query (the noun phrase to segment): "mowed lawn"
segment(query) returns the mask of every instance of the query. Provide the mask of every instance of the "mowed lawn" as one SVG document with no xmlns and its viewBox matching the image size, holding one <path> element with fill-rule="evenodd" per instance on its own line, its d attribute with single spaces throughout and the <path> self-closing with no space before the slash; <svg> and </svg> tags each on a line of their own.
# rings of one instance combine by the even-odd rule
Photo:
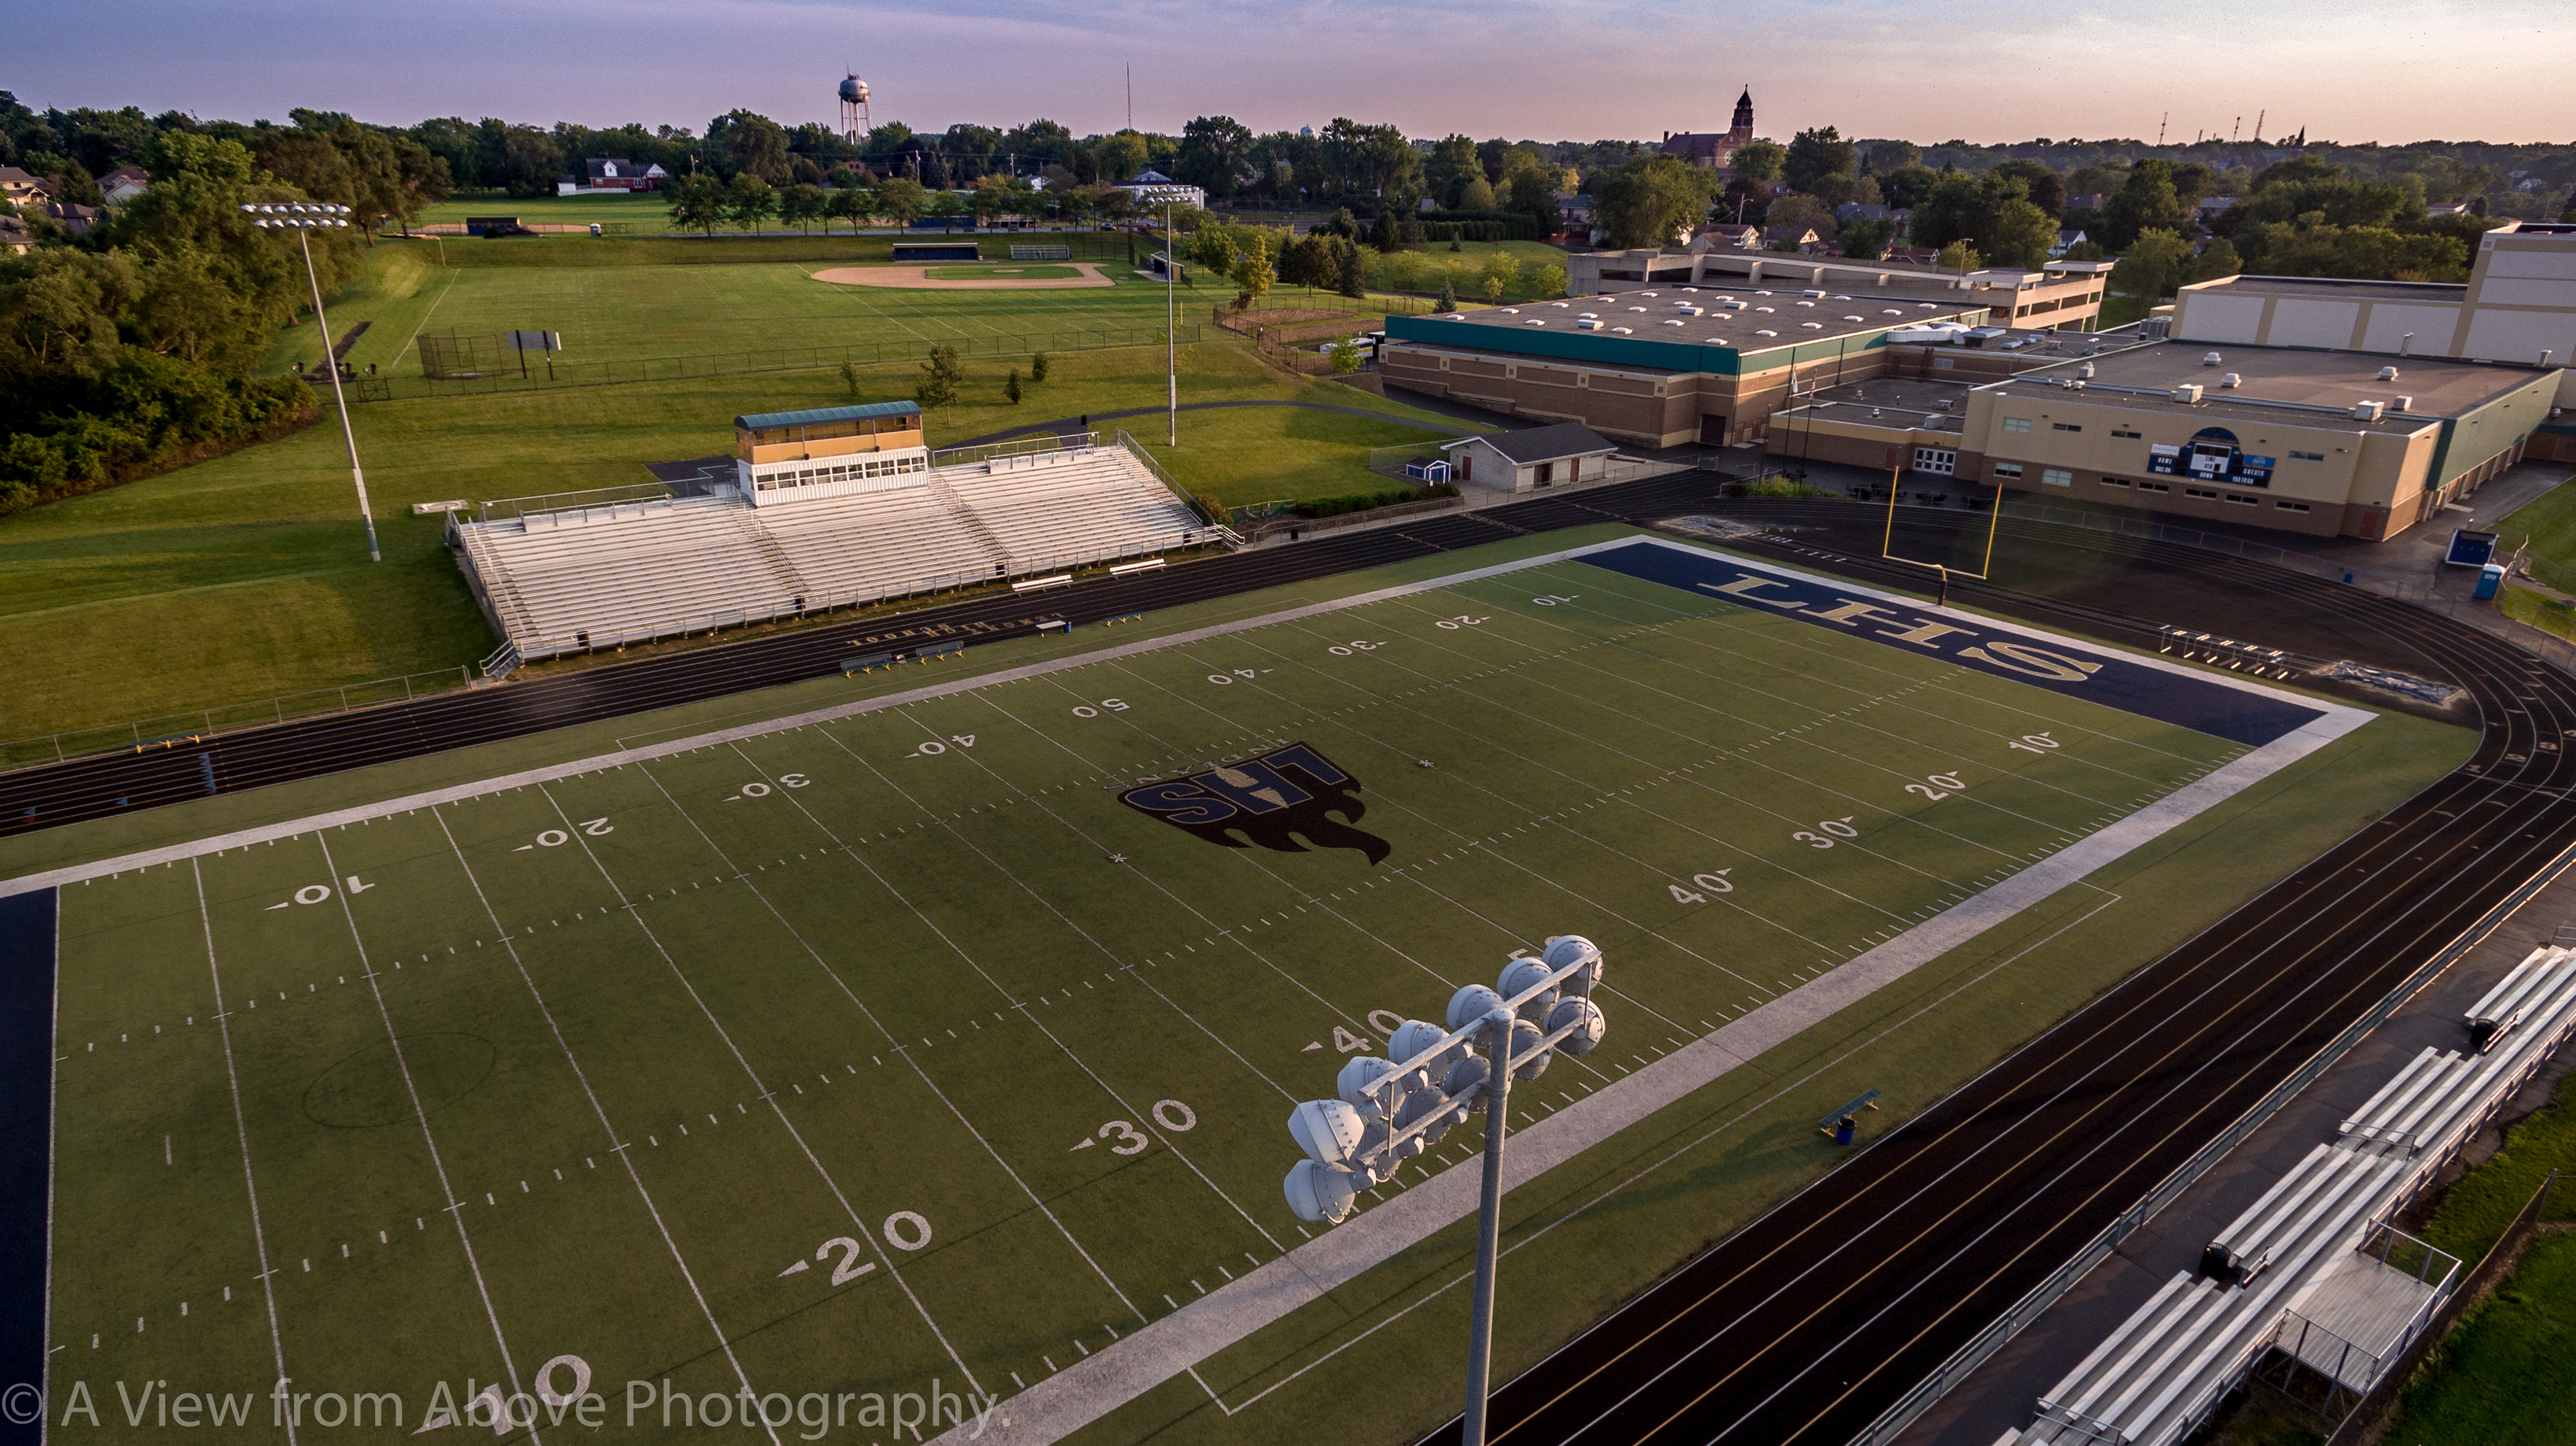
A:
<svg viewBox="0 0 2576 1446">
<path fill-rule="evenodd" d="M 726 452 L 737 413 L 834 405 L 854 399 L 837 372 L 822 369 L 604 387 L 570 387 L 359 405 L 352 410 L 386 560 L 370 566 L 339 430 L 332 416 L 294 436 L 140 482 L 0 519 L 0 614 L 16 636 L 21 681 L 0 699 L 0 741 L 122 722 L 472 663 L 495 644 L 445 546 L 439 518 L 411 516 L 413 502 L 514 497 L 645 482 L 644 463 Z M 1183 448 L 1156 450 L 1182 481 L 1231 503 L 1344 493 L 1366 485 L 1365 448 L 1457 434 L 1454 424 L 1346 386 L 1281 376 L 1228 340 L 1181 348 L 1183 399 L 1315 400 L 1429 425 L 1279 410 L 1185 414 Z M 962 400 L 929 420 L 934 447 L 1017 426 L 1162 403 L 1164 352 L 1154 347 L 1055 353 L 1048 383 L 1026 383 L 1018 407 L 1003 394 L 1008 372 L 1027 358 L 970 356 Z M 915 293 L 879 312 L 801 278 L 787 292 L 818 312 L 839 308 L 854 332 L 962 335 L 1008 322 L 1010 293 Z M 369 285 L 332 321 L 377 320 L 359 346 L 395 347 L 457 275 L 409 265 L 404 252 L 371 270 Z M 903 360 L 864 367 L 859 400 L 909 397 L 919 365 Z M 1147 441 L 1161 437 L 1159 417 L 1117 423 Z M 701 267 L 640 271 L 646 280 L 695 277 Z"/>
<path fill-rule="evenodd" d="M 1005 1398 L 1310 1239 L 1279 1198 L 1289 1104 L 1324 1093 L 1338 1064 L 1553 932 L 1587 932 L 1609 952 L 1606 1047 L 1513 1093 L 1528 1125 L 2242 753 L 2240 746 L 1677 589 L 1564 562 L 1312 617 L 94 881 L 63 893 L 52 1338 L 92 1378 L 186 1378 L 196 1390 L 394 1390 L 418 1416 L 443 1381 L 526 1379 L 536 1362 L 576 1355 L 609 1395 L 631 1378 L 690 1392 L 927 1391 L 930 1377 Z M 1835 1159 L 1803 1121 L 1871 1083 L 1901 1118 L 2101 984 L 2099 942 L 2080 966 L 2019 969 L 1954 1013 L 1912 988 L 1730 1077 L 1673 1120 L 1516 1191 L 1515 1231 L 1571 1223 L 1509 1266 L 1508 1370 Z M 1209 1385 L 1255 1416 L 1221 1417 L 1185 1377 L 1101 1438 L 1278 1442 L 1356 1387 L 1384 1392 L 1368 1440 L 1417 1435 L 1454 1408 L 1454 1351 L 1393 1374 L 1359 1331 L 1428 1300 L 1407 1329 L 1455 1338 L 1457 1232 L 1206 1365 Z M 1121 804 L 1120 788 L 1300 742 L 1357 781 L 1348 820 L 1385 847 L 1223 848 Z M 2388 778 L 2336 745 L 2336 790 L 2251 816 L 2255 843 L 2316 812 L 2378 806 Z M 2001 930 L 2021 949 L 2144 892 L 2113 872 Z M 1474 1133 L 1458 1131 L 1405 1177 L 1464 1162 Z M 1847 825 L 1827 852 L 1793 830 L 1819 817 Z M 2042 754 L 2007 747 L 2035 727 L 2065 743 Z"/>
</svg>

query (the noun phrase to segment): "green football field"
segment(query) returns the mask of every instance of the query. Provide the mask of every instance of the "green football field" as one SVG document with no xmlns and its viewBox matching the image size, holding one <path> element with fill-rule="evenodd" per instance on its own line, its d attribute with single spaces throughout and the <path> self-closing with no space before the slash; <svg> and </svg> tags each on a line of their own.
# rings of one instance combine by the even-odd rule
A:
<svg viewBox="0 0 2576 1446">
<path fill-rule="evenodd" d="M 262 1396 L 244 1436 L 271 1439 L 264 1392 L 394 1392 L 415 1428 L 431 1402 L 591 1380 L 617 1413 L 630 1380 L 666 1396 L 967 1391 L 1007 1400 L 1313 1239 L 1281 1199 L 1292 1103 L 1329 1094 L 1338 1065 L 1553 933 L 1584 932 L 1609 955 L 1607 1044 L 1512 1092 L 1515 1121 L 1535 1123 L 2245 754 L 2243 745 L 1736 603 L 1563 559 L 1016 676 L 545 781 L 500 780 L 469 795 L 66 885 L 60 892 L 49 1333 L 54 1378 Z M 1123 800 L 1132 788 L 1270 759 L 1341 810 L 1244 847 Z M 1459 1130 L 1381 1196 L 1469 1158 L 1474 1130 Z"/>
</svg>

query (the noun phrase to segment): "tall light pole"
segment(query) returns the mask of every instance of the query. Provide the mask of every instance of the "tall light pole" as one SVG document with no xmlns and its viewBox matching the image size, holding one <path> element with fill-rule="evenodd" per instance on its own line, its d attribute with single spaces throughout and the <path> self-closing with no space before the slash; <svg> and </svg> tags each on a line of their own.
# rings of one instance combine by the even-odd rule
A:
<svg viewBox="0 0 2576 1446">
<path fill-rule="evenodd" d="M 1551 936 L 1537 958 L 1516 957 L 1506 964 L 1496 988 L 1472 984 L 1455 993 L 1446 1012 L 1447 1027 L 1409 1020 L 1389 1037 L 1388 1058 L 1360 1057 L 1345 1064 L 1337 1080 L 1338 1099 L 1300 1103 L 1289 1117 L 1289 1131 L 1308 1155 L 1290 1170 L 1282 1186 L 1294 1214 L 1309 1223 L 1338 1223 L 1351 1212 L 1356 1192 L 1389 1182 L 1405 1161 L 1420 1155 L 1475 1108 L 1487 1113 L 1462 1446 L 1484 1446 L 1508 1093 L 1511 1079 L 1538 1079 L 1557 1047 L 1577 1056 L 1589 1053 L 1603 1039 L 1606 1023 L 1590 996 L 1600 983 L 1604 963 L 1599 949 L 1580 935 Z"/>
<path fill-rule="evenodd" d="M 316 229 L 345 229 L 350 208 L 339 205 L 296 203 L 245 204 L 240 209 L 254 216 L 253 225 L 263 229 L 290 229 L 296 231 L 306 267 L 319 330 L 325 346 L 323 365 L 329 373 L 340 416 L 359 506 L 365 524 L 371 563 L 382 559 L 338 366 L 309 248 L 309 231 Z"/>
<path fill-rule="evenodd" d="M 1162 267 L 1166 278 L 1167 318 L 1167 357 L 1168 445 L 1177 446 L 1176 314 L 1173 286 L 1176 261 L 1176 237 L 1173 227 L 1173 200 L 1167 194 L 1166 208 L 1165 250 Z"/>
</svg>

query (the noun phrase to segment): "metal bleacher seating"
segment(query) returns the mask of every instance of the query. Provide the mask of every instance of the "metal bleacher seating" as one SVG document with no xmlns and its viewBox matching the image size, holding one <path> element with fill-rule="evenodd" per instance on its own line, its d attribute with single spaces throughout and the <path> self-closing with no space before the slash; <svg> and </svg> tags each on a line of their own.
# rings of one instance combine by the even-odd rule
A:
<svg viewBox="0 0 2576 1446">
<path fill-rule="evenodd" d="M 2419 1332 L 2461 1275 L 2461 1263 L 2387 1224 L 2576 1032 L 2576 949 L 2538 948 L 2467 1015 L 2473 1037 L 2487 1046 L 2481 1054 L 2425 1049 L 2340 1126 L 2336 1140 L 2318 1145 L 2207 1245 L 2199 1271 L 2178 1274 L 2040 1400 L 2034 1422 L 1996 1444 L 2171 1446 L 2197 1429 L 2220 1399 L 2266 1360 L 2311 1370 L 2350 1400 L 2369 1390 Z"/>
<path fill-rule="evenodd" d="M 650 499 L 453 522 L 451 538 L 491 616 L 521 657 L 533 659 L 1052 570 L 1159 554 L 1221 537 L 1189 510 L 1143 461 L 1122 445 L 1089 443 L 932 467 L 915 486 L 753 507 L 727 487 L 703 497 Z"/>
</svg>

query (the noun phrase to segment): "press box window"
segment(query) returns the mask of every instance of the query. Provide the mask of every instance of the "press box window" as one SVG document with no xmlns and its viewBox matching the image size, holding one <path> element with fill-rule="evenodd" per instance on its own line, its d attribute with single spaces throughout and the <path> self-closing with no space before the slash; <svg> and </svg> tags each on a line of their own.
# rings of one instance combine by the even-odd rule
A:
<svg viewBox="0 0 2576 1446">
<path fill-rule="evenodd" d="M 2031 423 L 2029 419 L 2013 418 L 2005 418 L 2002 424 L 2003 430 L 2010 433 L 2028 434 L 2031 430 Z"/>
<path fill-rule="evenodd" d="M 2081 432 L 2084 428 L 2079 424 L 2052 423 L 2052 430 L 2062 432 Z"/>
<path fill-rule="evenodd" d="M 2074 477 L 2071 470 L 2051 468 L 2045 468 L 2041 475 L 2041 480 L 2044 485 L 2059 486 L 2071 486 Z"/>
</svg>

